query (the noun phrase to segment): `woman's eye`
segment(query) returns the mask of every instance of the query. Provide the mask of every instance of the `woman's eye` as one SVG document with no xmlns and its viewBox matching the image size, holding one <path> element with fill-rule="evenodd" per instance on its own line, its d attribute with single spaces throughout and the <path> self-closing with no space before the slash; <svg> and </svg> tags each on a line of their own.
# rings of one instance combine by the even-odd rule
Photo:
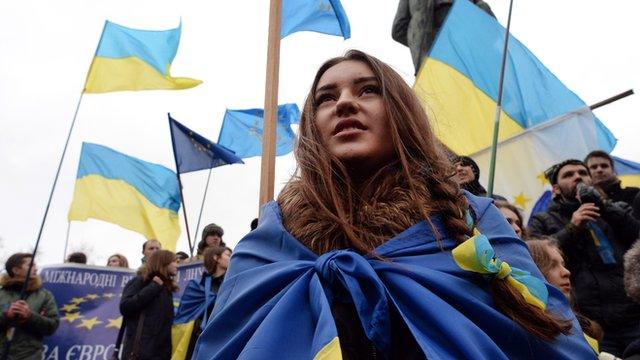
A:
<svg viewBox="0 0 640 360">
<path fill-rule="evenodd" d="M 378 86 L 374 85 L 366 85 L 361 89 L 362 94 L 372 94 L 370 93 L 376 94 L 380 94 L 380 90 Z"/>
<path fill-rule="evenodd" d="M 334 96 L 330 94 L 322 94 L 318 96 L 315 101 L 316 105 L 317 106 L 325 102 L 335 100 Z"/>
</svg>

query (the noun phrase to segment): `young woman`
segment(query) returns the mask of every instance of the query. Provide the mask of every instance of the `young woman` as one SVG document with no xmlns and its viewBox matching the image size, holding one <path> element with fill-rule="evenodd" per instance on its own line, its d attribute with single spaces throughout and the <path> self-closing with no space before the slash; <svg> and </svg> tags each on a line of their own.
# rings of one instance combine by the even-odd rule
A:
<svg viewBox="0 0 640 360">
<path fill-rule="evenodd" d="M 177 273 L 178 262 L 174 253 L 167 250 L 157 250 L 149 255 L 139 272 L 139 275 L 130 280 L 124 288 L 120 305 L 120 310 L 126 323 L 126 329 L 124 343 L 123 359 L 171 359 L 171 327 L 174 316 L 172 293 L 178 290 L 176 283 L 173 278 Z"/>
<path fill-rule="evenodd" d="M 549 283 L 559 289 L 571 303 L 572 302 L 570 272 L 565 266 L 564 257 L 560 249 L 549 239 L 532 239 L 527 242 L 533 260 Z M 600 325 L 576 311 L 576 316 L 584 332 L 588 337 L 590 345 L 598 352 L 598 342 L 602 340 L 604 334 Z"/>
<path fill-rule="evenodd" d="M 129 268 L 128 262 L 127 258 L 123 255 L 119 254 L 113 254 L 108 258 L 107 265 L 105 266 L 112 267 L 116 267 Z"/>
<path fill-rule="evenodd" d="M 230 248 L 219 246 L 205 248 L 203 255 L 205 271 L 200 280 L 190 280 L 180 300 L 180 304 L 174 320 L 174 325 L 185 324 L 194 321 L 193 329 L 190 335 L 185 358 L 191 360 L 196 340 L 197 340 L 213 309 L 218 291 L 224 279 L 225 274 L 229 265 L 229 261 L 231 254 Z"/>
<path fill-rule="evenodd" d="M 576 323 L 564 297 L 551 291 L 550 296 L 523 242 L 513 236 L 513 231 L 489 200 L 462 192 L 452 178 L 454 170 L 435 137 L 417 97 L 398 74 L 380 60 L 358 51 L 349 51 L 345 56 L 331 59 L 320 67 L 304 106 L 295 153 L 299 168 L 276 200 L 263 206 L 259 226 L 238 244 L 216 302 L 213 315 L 198 342 L 196 359 L 230 358 L 257 359 L 271 356 L 281 359 L 368 359 L 372 358 L 485 359 L 589 358 L 594 356 L 583 337 L 568 334 Z M 493 256 L 478 257 L 463 244 L 472 245 Z M 473 228 L 485 235 L 474 235 Z"/>
<path fill-rule="evenodd" d="M 519 238 L 524 239 L 527 237 L 526 229 L 523 225 L 523 218 L 519 210 L 512 204 L 506 201 L 501 201 L 499 200 L 494 202 L 497 208 L 498 208 L 514 231 Z"/>
</svg>

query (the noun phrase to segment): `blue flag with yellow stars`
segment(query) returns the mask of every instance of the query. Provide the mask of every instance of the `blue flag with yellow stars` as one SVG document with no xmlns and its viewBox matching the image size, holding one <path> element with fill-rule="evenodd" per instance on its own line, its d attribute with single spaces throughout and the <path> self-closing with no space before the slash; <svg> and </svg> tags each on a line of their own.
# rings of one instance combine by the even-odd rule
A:
<svg viewBox="0 0 640 360">
<path fill-rule="evenodd" d="M 486 275 L 465 270 L 456 264 L 450 251 L 459 244 L 449 236 L 437 214 L 430 219 L 440 235 L 438 240 L 426 221 L 419 222 L 377 248 L 374 256 L 363 256 L 349 249 L 335 250 L 318 256 L 293 237 L 283 226 L 280 210 L 276 202 L 270 202 L 263 207 L 259 226 L 242 239 L 235 248 L 227 274 L 218 294 L 212 317 L 198 341 L 193 359 L 342 359 L 340 339 L 332 313 L 332 302 L 350 298 L 367 337 L 389 359 L 391 350 L 391 313 L 397 314 L 415 340 L 420 352 L 428 359 L 594 359 L 595 355 L 587 343 L 564 295 L 554 287 L 547 285 L 546 310 L 573 322 L 572 335 L 561 335 L 551 342 L 539 340 L 495 308 L 491 294 L 491 284 Z M 515 234 L 490 199 L 476 197 L 467 193 L 467 197 L 477 217 L 477 229 L 486 236 L 499 259 L 542 281 L 542 276 L 530 257 L 527 247 Z"/>
<path fill-rule="evenodd" d="M 243 163 L 242 159 L 237 156 L 231 151 L 224 147 L 214 143 L 191 130 L 168 115 L 174 154 L 178 173 L 184 173 L 236 163 Z"/>
<path fill-rule="evenodd" d="M 247 158 L 262 155 L 262 141 L 264 122 L 264 113 L 263 109 L 230 110 L 226 110 L 219 136 L 218 143 L 235 152 L 236 155 L 242 158 Z M 279 105 L 278 109 L 276 129 L 276 156 L 281 156 L 291 152 L 293 150 L 295 139 L 295 134 L 291 128 L 291 124 L 298 124 L 300 119 L 300 111 L 297 105 L 293 103 Z"/>
</svg>

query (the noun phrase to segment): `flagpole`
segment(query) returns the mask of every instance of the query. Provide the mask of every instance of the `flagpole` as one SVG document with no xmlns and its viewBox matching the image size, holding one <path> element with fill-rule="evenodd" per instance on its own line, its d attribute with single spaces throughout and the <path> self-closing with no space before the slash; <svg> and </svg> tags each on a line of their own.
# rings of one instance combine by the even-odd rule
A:
<svg viewBox="0 0 640 360">
<path fill-rule="evenodd" d="M 509 10 L 503 50 L 501 68 L 500 73 L 498 94 L 496 104 L 496 109 L 493 133 L 492 148 L 490 165 L 488 189 L 488 195 L 490 198 L 493 194 L 495 172 L 497 151 L 497 147 L 500 121 L 500 116 L 502 109 L 502 103 L 504 79 L 508 52 L 508 46 L 510 30 L 511 18 L 512 14 L 513 0 L 510 0 Z"/>
<path fill-rule="evenodd" d="M 53 195 L 57 184 L 70 139 L 76 122 L 77 117 L 84 93 L 84 89 L 80 95 L 68 133 L 65 143 L 58 165 L 51 189 L 40 226 L 34 248 L 32 252 L 27 274 L 21 288 L 20 299 L 23 300 L 26 298 L 26 292 L 30 274 L 33 268 L 36 254 L 39 247 L 44 226 L 45 225 Z M 6 332 L 5 351 L 2 359 L 7 359 L 13 337 L 15 330 L 15 326 L 10 326 Z"/>
<path fill-rule="evenodd" d="M 203 197 L 199 214 L 196 228 L 196 232 L 194 234 L 197 238 L 198 234 L 200 224 L 204 206 L 207 194 L 211 175 L 212 171 L 212 167 L 211 169 L 210 167 L 207 179 L 206 187 L 205 188 Z"/>
<path fill-rule="evenodd" d="M 168 119 L 171 138 L 173 155 L 175 164 L 178 183 L 180 191 L 180 195 L 185 223 L 186 233 L 187 231 L 188 243 L 189 247 L 190 257 L 193 257 L 193 248 L 190 235 L 187 216 L 186 209 L 181 180 L 175 146 L 175 141 L 173 131 L 173 127 L 172 127 L 170 114 L 168 114 Z"/>
<path fill-rule="evenodd" d="M 280 40 L 282 5 L 281 0 L 270 0 L 270 8 L 268 38 L 267 65 L 266 71 L 265 94 L 263 139 L 261 166 L 260 194 L 259 201 L 260 206 L 273 199 L 274 191 L 275 159 L 276 122 L 278 94 L 279 68 Z"/>
<path fill-rule="evenodd" d="M 64 263 L 66 261 L 66 257 L 68 248 L 70 231 L 70 227 L 71 221 L 68 221 L 68 225 L 67 227 L 65 244 L 64 249 L 62 262 Z"/>
</svg>

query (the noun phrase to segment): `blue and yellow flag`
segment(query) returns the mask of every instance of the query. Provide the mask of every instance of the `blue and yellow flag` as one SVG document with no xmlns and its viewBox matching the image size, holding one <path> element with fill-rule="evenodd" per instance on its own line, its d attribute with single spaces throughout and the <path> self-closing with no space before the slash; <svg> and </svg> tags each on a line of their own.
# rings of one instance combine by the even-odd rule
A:
<svg viewBox="0 0 640 360">
<path fill-rule="evenodd" d="M 351 300 L 366 336 L 388 359 L 391 345 L 391 314 L 395 313 L 415 340 L 425 359 L 585 359 L 594 358 L 593 352 L 582 335 L 577 321 L 564 295 L 552 286 L 545 283 L 547 293 L 546 310 L 571 321 L 574 327 L 571 335 L 560 335 L 552 342 L 541 341 L 516 324 L 496 308 L 491 295 L 491 285 L 484 275 L 464 270 L 453 259 L 452 250 L 459 244 L 448 235 L 440 218 L 434 215 L 431 220 L 440 236 L 436 236 L 426 220 L 419 222 L 377 248 L 374 256 L 363 256 L 350 249 L 336 250 L 318 256 L 297 240 L 283 227 L 280 209 L 275 201 L 263 206 L 259 227 L 242 239 L 234 250 L 229 269 L 218 293 L 213 314 L 197 343 L 194 359 L 341 359 L 340 339 L 332 313 L 332 302 Z M 526 246 L 515 234 L 499 211 L 492 204 L 492 200 L 466 194 L 477 218 L 477 228 L 486 236 L 497 256 L 512 266 L 527 272 L 540 281 L 544 279 L 532 260 Z"/>
<path fill-rule="evenodd" d="M 614 168 L 617 175 L 620 180 L 623 187 L 630 187 L 628 186 L 640 187 L 640 163 L 635 162 L 630 160 L 623 159 L 612 155 L 614 162 Z"/>
<path fill-rule="evenodd" d="M 175 90 L 191 88 L 199 85 L 202 81 L 188 78 L 172 77 L 170 73 L 170 66 L 176 55 L 181 33 L 181 25 L 177 28 L 168 30 L 156 31 L 132 29 L 111 22 L 106 20 L 100 41 L 88 73 L 84 91 L 88 93 L 99 93 L 129 90 L 155 90 L 160 89 Z"/>
<path fill-rule="evenodd" d="M 264 113 L 263 109 L 248 109 L 246 110 L 226 110 L 218 141 L 219 144 L 233 151 L 239 158 L 247 158 L 262 155 L 262 139 L 264 123 Z M 278 106 L 278 112 L 276 136 L 276 155 L 281 156 L 291 152 L 293 148 L 295 140 L 295 134 L 291 128 L 291 124 L 298 124 L 300 119 L 300 110 L 296 104 L 291 103 Z"/>
<path fill-rule="evenodd" d="M 281 32 L 281 39 L 295 32 L 302 31 L 313 31 L 330 35 L 341 36 L 345 39 L 350 38 L 350 25 L 345 12 L 339 0 L 282 0 L 282 7 Z"/>
<path fill-rule="evenodd" d="M 178 173 L 184 173 L 236 163 L 243 163 L 243 161 L 231 151 L 221 146 L 214 143 L 191 130 L 168 115 L 172 140 L 173 149 L 176 159 Z"/>
<path fill-rule="evenodd" d="M 174 250 L 180 233 L 178 214 L 180 203 L 179 189 L 176 174 L 164 166 L 143 161 L 116 151 L 104 146 L 85 142 L 82 147 L 73 199 L 68 216 L 69 220 L 85 221 L 92 218 L 110 222 L 139 233 L 149 239 L 158 239 L 166 249 Z"/>
<path fill-rule="evenodd" d="M 589 152 L 596 149 L 611 151 L 617 142 L 612 134 L 595 116 L 580 98 L 565 86 L 518 40 L 510 36 L 504 83 L 503 104 L 500 120 L 500 130 L 494 187 L 494 192 L 503 196 L 521 208 L 526 215 L 533 209 L 535 199 L 539 198 L 549 185 L 542 172 L 550 166 L 568 158 L 582 158 Z M 491 158 L 491 144 L 498 92 L 505 30 L 496 20 L 466 0 L 456 0 L 417 77 L 414 89 L 423 102 L 437 136 L 456 153 L 471 156 L 482 168 L 480 182 L 487 185 Z"/>
</svg>

